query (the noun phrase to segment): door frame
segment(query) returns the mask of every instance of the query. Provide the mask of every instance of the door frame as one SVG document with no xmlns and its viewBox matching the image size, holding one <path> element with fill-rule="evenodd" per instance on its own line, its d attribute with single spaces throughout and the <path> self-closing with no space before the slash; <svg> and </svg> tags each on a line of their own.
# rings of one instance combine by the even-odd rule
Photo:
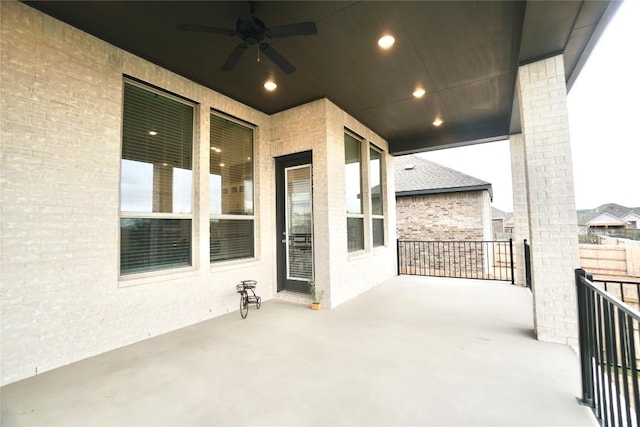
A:
<svg viewBox="0 0 640 427">
<path fill-rule="evenodd" d="M 286 234 L 286 213 L 285 209 L 286 205 L 285 200 L 286 195 L 285 184 L 285 170 L 291 167 L 307 165 L 311 166 L 312 209 L 312 227 L 315 223 L 313 204 L 313 160 L 312 151 L 306 151 L 275 158 L 276 187 L 275 191 L 276 195 L 276 241 L 277 249 L 276 253 L 277 275 L 277 292 L 284 291 L 284 290 L 298 292 L 309 293 L 308 288 L 306 284 L 297 288 L 287 285 L 287 278 L 286 251 L 287 249 L 286 240 L 283 244 L 283 238 Z M 312 239 L 312 255 L 313 263 L 315 266 L 315 239 Z"/>
</svg>

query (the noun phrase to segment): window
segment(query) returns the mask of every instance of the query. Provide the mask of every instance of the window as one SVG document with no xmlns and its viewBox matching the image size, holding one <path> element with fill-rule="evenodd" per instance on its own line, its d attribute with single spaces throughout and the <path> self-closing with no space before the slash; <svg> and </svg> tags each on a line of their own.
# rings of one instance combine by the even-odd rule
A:
<svg viewBox="0 0 640 427">
<path fill-rule="evenodd" d="M 210 261 L 215 262 L 254 257 L 254 203 L 253 188 L 254 184 L 253 171 L 253 129 L 228 118 L 212 113 L 210 129 L 210 170 L 209 174 L 210 196 Z"/>
<path fill-rule="evenodd" d="M 194 106 L 176 97 L 156 91 L 133 82 L 124 81 L 124 100 L 121 170 L 120 207 L 120 274 L 125 275 L 188 266 L 192 266 L 192 202 L 193 186 L 192 159 Z"/>
<path fill-rule="evenodd" d="M 347 224 L 348 250 L 350 252 L 364 249 L 364 220 L 362 198 L 362 185 L 361 180 L 362 174 L 361 155 L 361 142 L 349 133 L 345 133 L 344 139 L 345 147 L 345 180 L 346 202 Z"/>
<path fill-rule="evenodd" d="M 381 246 L 385 245 L 384 236 L 384 187 L 382 171 L 382 152 L 371 146 L 369 152 L 370 156 L 369 163 L 370 179 L 369 177 L 371 201 L 372 227 L 373 247 Z"/>
</svg>

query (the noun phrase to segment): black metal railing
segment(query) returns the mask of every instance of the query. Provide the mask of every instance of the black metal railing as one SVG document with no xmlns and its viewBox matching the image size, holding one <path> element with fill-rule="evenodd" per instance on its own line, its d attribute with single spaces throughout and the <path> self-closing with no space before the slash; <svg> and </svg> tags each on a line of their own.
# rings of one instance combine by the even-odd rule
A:
<svg viewBox="0 0 640 427">
<path fill-rule="evenodd" d="M 530 245 L 526 239 L 524 239 L 524 254 L 525 272 L 525 276 L 526 286 L 530 289 L 532 288 L 531 265 L 531 254 Z"/>
<path fill-rule="evenodd" d="M 514 282 L 514 270 L 513 243 L 511 239 L 507 241 L 397 241 L 397 256 L 398 274 L 475 279 L 498 280 Z"/>
<path fill-rule="evenodd" d="M 640 312 L 640 282 L 605 279 L 597 279 L 595 277 L 592 281 L 595 285 L 600 287 L 617 298 L 628 305 L 633 309 Z"/>
<path fill-rule="evenodd" d="M 592 277 L 582 269 L 577 269 L 575 275 L 578 303 L 579 339 L 582 380 L 582 403 L 591 407 L 600 424 L 604 426 L 640 426 L 640 398 L 637 348 L 640 344 L 638 332 L 640 328 L 640 313 L 629 306 L 593 282 Z"/>
</svg>

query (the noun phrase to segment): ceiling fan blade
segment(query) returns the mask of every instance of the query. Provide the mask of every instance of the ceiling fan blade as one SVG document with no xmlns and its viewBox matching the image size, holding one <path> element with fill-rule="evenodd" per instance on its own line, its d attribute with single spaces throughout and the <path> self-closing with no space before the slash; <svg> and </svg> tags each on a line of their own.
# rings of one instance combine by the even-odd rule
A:
<svg viewBox="0 0 640 427">
<path fill-rule="evenodd" d="M 222 28 L 203 25 L 185 24 L 178 24 L 177 29 L 185 31 L 202 32 L 227 35 L 233 36 L 236 35 L 236 30 Z"/>
<path fill-rule="evenodd" d="M 310 35 L 317 34 L 317 28 L 315 22 L 300 22 L 302 23 L 297 23 L 278 26 L 272 27 L 267 30 L 268 37 L 285 37 L 305 35 Z"/>
<path fill-rule="evenodd" d="M 277 66 L 283 71 L 287 74 L 292 74 L 296 69 L 293 65 L 286 60 L 279 52 L 270 45 L 265 43 L 260 43 L 260 50 Z"/>
<path fill-rule="evenodd" d="M 248 46 L 246 43 L 240 43 L 231 53 L 224 64 L 221 69 L 223 71 L 229 71 L 233 70 L 239 61 Z"/>
</svg>

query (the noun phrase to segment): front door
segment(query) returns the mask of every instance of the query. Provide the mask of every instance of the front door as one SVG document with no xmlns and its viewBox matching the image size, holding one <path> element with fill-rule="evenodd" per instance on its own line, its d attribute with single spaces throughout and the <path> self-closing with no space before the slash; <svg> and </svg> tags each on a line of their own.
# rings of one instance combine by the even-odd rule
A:
<svg viewBox="0 0 640 427">
<path fill-rule="evenodd" d="M 308 292 L 308 280 L 313 278 L 313 221 L 312 188 L 312 157 L 311 152 L 305 152 L 277 159 L 277 188 L 276 192 L 278 257 L 278 291 L 287 290 L 299 292 Z"/>
</svg>

